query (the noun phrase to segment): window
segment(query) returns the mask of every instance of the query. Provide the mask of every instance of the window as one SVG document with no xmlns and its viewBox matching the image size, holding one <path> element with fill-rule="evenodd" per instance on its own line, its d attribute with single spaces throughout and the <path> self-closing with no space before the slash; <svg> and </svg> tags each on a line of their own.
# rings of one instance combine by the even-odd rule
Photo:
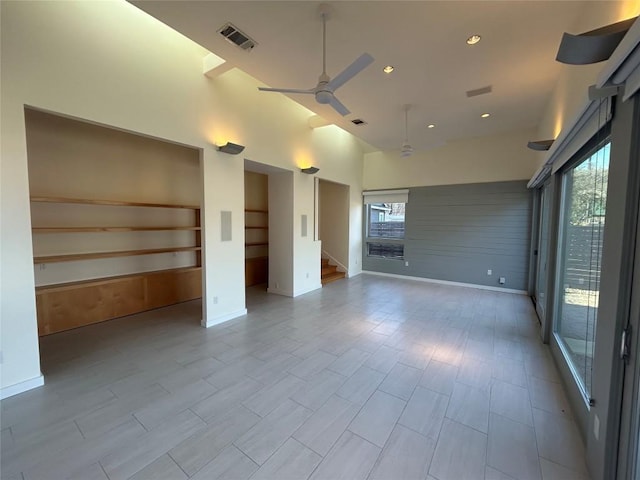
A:
<svg viewBox="0 0 640 480">
<path fill-rule="evenodd" d="M 563 174 L 563 200 L 561 224 L 560 259 L 558 277 L 558 311 L 555 332 L 586 399 L 590 398 L 592 369 L 599 296 L 602 249 L 606 210 L 610 144 L 607 143 Z"/>
<path fill-rule="evenodd" d="M 366 246 L 366 252 L 368 256 L 398 259 L 404 259 L 405 214 L 406 203 L 402 202 L 391 202 L 389 203 L 370 203 L 366 205 L 367 218 L 366 229 L 366 235 L 367 239 Z"/>
</svg>

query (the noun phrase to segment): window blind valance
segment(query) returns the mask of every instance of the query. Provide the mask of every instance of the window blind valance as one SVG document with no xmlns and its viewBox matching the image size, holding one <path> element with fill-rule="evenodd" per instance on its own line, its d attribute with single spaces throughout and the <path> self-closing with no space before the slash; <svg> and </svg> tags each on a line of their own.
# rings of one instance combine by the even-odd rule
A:
<svg viewBox="0 0 640 480">
<path fill-rule="evenodd" d="M 367 191 L 363 191 L 364 205 L 379 203 L 408 203 L 408 199 L 409 189 L 399 189 L 397 190 L 385 190 Z"/>
<path fill-rule="evenodd" d="M 535 188 L 542 184 L 549 175 L 556 172 L 568 161 L 602 128 L 611 120 L 611 98 L 603 98 L 588 102 L 571 123 L 571 127 L 564 129 L 548 151 L 547 159 L 534 175 L 528 184 L 528 188 Z"/>
<path fill-rule="evenodd" d="M 622 95 L 623 101 L 627 100 L 640 90 L 640 20 L 636 20 L 629 30 L 612 55 L 599 76 L 596 84 L 598 88 L 608 85 L 624 86 Z"/>
</svg>

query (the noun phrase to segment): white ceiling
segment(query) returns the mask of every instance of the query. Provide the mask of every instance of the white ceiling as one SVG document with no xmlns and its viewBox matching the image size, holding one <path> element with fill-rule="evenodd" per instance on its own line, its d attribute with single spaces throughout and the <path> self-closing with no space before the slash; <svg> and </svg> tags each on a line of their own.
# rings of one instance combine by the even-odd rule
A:
<svg viewBox="0 0 640 480">
<path fill-rule="evenodd" d="M 570 1 L 330 1 L 331 17 L 327 24 L 327 71 L 333 77 L 361 54 L 368 51 L 376 61 L 335 93 L 352 113 L 344 118 L 327 106 L 317 104 L 312 95 L 290 95 L 293 99 L 330 121 L 353 133 L 374 147 L 384 150 L 399 149 L 405 135 L 403 104 L 412 104 L 409 114 L 409 140 L 415 149 L 428 149 L 454 139 L 492 134 L 513 129 L 535 127 L 539 122 L 561 68 L 554 58 L 563 32 L 580 33 L 572 30 L 586 2 Z M 321 72 L 321 22 L 317 13 L 319 1 L 136 1 L 132 3 L 271 87 L 314 88 Z M 231 44 L 216 32 L 228 20 L 259 43 L 253 51 L 246 52 Z M 492 85 L 494 93 L 467 99 L 465 91 Z M 482 41 L 473 47 L 464 42 L 472 33 L 482 35 Z M 369 124 L 358 128 L 349 121 L 360 117 Z M 383 74 L 382 68 L 389 64 L 396 68 L 392 75 Z M 491 112 L 491 118 L 480 119 L 482 112 Z M 437 125 L 432 129 L 425 128 L 430 122 Z"/>
</svg>

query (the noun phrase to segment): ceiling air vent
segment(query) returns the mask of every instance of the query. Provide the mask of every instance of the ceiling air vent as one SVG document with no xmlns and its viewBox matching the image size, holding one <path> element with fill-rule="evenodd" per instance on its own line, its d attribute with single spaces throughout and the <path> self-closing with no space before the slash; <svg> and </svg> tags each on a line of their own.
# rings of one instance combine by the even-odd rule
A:
<svg viewBox="0 0 640 480">
<path fill-rule="evenodd" d="M 492 86 L 490 85 L 485 87 L 484 87 L 473 90 L 470 90 L 466 92 L 466 96 L 469 98 L 481 95 L 487 94 L 492 92 Z"/>
<path fill-rule="evenodd" d="M 246 51 L 250 51 L 258 44 L 254 41 L 236 27 L 230 23 L 227 23 L 221 27 L 218 32 L 229 41 L 242 49 Z"/>
<path fill-rule="evenodd" d="M 367 125 L 367 122 L 361 119 L 354 119 L 350 121 L 354 124 L 354 125 L 359 126 Z"/>
</svg>

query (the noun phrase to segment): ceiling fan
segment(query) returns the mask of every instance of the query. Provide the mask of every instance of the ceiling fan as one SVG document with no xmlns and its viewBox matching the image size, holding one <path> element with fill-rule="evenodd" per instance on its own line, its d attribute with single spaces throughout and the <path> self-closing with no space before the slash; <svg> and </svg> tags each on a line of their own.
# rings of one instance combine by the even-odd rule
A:
<svg viewBox="0 0 640 480">
<path fill-rule="evenodd" d="M 350 112 L 346 106 L 340 102 L 334 94 L 336 90 L 363 70 L 373 62 L 374 58 L 367 53 L 363 54 L 341 72 L 332 79 L 326 74 L 326 21 L 328 17 L 328 6 L 322 3 L 319 10 L 322 21 L 323 33 L 323 70 L 318 80 L 318 84 L 312 89 L 301 89 L 269 88 L 259 87 L 259 91 L 302 94 L 314 94 L 317 102 L 321 104 L 329 104 L 339 113 L 344 116 L 349 114 Z"/>
<path fill-rule="evenodd" d="M 406 104 L 403 107 L 405 114 L 405 138 L 401 147 L 401 157 L 405 158 L 411 156 L 414 151 L 413 147 L 409 144 L 408 135 L 408 112 L 410 108 L 410 105 Z"/>
</svg>

